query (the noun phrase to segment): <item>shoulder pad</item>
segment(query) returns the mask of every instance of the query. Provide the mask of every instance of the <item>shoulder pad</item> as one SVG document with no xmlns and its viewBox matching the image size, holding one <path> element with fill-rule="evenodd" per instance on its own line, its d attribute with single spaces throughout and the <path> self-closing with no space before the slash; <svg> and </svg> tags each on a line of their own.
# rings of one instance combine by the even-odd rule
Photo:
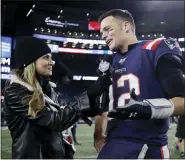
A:
<svg viewBox="0 0 185 160">
<path fill-rule="evenodd" d="M 171 38 L 171 37 L 166 38 L 162 37 L 164 38 L 160 38 L 146 42 L 142 47 L 142 49 L 150 50 L 152 51 L 156 51 L 157 49 L 170 50 L 179 50 L 180 52 L 180 46 L 178 42 L 175 38 Z"/>
</svg>

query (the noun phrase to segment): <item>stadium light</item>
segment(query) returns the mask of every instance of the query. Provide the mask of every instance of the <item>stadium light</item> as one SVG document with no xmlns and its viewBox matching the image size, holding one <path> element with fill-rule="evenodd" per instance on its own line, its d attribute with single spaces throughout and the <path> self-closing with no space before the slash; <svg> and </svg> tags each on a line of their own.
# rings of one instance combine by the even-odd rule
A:
<svg viewBox="0 0 185 160">
<path fill-rule="evenodd" d="M 34 34 L 34 37 L 42 39 L 49 40 L 47 39 L 54 41 L 63 42 L 64 46 L 65 45 L 69 42 L 74 43 L 81 43 L 82 45 L 81 49 L 82 48 L 85 48 L 85 45 L 89 44 L 98 45 L 99 45 L 98 48 L 100 48 L 100 45 L 106 45 L 105 41 L 103 40 L 96 40 L 86 39 L 72 38 L 68 38 L 56 36 L 45 35 L 41 34 Z M 178 38 L 176 39 L 180 42 L 183 42 L 185 38 Z M 155 35 L 158 37 L 160 36 L 158 35 L 162 36 L 162 34 L 154 34 L 155 37 Z M 42 32 L 44 31 L 43 27 L 42 29 L 41 27 Z M 35 30 L 38 30 L 38 28 L 35 28 Z M 145 35 L 142 35 L 142 37 L 145 37 Z M 101 54 L 103 54 L 102 52 Z M 69 32 L 68 33 L 69 35 Z M 146 39 L 147 41 L 147 38 Z"/>
<path fill-rule="evenodd" d="M 185 38 L 178 38 L 178 41 L 181 42 L 185 41 Z"/>
<path fill-rule="evenodd" d="M 75 75 L 74 77 L 73 75 L 73 80 L 81 80 L 82 78 L 82 76 L 79 76 Z"/>
<path fill-rule="evenodd" d="M 82 80 L 90 80 L 95 81 L 99 78 L 98 77 L 88 76 L 84 76 L 83 75 Z"/>
<path fill-rule="evenodd" d="M 98 45 L 98 49 L 102 49 L 102 45 Z"/>
<path fill-rule="evenodd" d="M 73 43 L 72 46 L 72 48 L 75 48 L 77 43 Z"/>
<path fill-rule="evenodd" d="M 89 44 L 105 44 L 107 43 L 103 40 L 96 40 L 84 39 L 80 39 L 70 38 L 66 38 L 66 41 L 71 42 L 75 42 Z"/>
<path fill-rule="evenodd" d="M 74 77 L 73 75 L 73 80 L 79 80 L 77 81 L 82 80 L 90 80 L 95 81 L 99 78 L 95 76 L 85 76 L 79 75 L 75 75 Z"/>
<path fill-rule="evenodd" d="M 81 47 L 81 48 L 85 48 L 85 45 L 87 45 L 83 43 Z"/>
<path fill-rule="evenodd" d="M 89 49 L 93 49 L 93 44 L 90 44 L 89 47 Z"/>
<path fill-rule="evenodd" d="M 180 48 L 181 52 L 184 52 L 185 49 L 184 48 Z"/>
<path fill-rule="evenodd" d="M 47 43 L 51 43 L 51 40 L 47 40 Z"/>
<path fill-rule="evenodd" d="M 32 11 L 32 9 L 30 9 L 26 16 L 28 17 Z"/>
<path fill-rule="evenodd" d="M 60 47 L 58 48 L 58 52 L 65 53 L 69 53 L 84 54 L 100 54 L 98 55 L 107 54 L 112 54 L 112 51 L 108 50 L 99 50 L 85 49 L 70 48 L 66 48 Z"/>
</svg>

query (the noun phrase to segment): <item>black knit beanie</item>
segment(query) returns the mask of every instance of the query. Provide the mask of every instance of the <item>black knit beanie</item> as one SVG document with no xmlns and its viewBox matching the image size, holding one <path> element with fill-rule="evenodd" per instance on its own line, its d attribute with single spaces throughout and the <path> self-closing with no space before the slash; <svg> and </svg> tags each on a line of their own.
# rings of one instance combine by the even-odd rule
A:
<svg viewBox="0 0 185 160">
<path fill-rule="evenodd" d="M 15 66 L 16 68 L 20 68 L 25 67 L 32 63 L 40 57 L 41 57 L 46 54 L 51 53 L 51 50 L 47 44 L 42 40 L 38 39 L 34 37 L 20 37 L 19 39 L 18 37 L 16 44 L 14 52 L 15 62 Z"/>
</svg>

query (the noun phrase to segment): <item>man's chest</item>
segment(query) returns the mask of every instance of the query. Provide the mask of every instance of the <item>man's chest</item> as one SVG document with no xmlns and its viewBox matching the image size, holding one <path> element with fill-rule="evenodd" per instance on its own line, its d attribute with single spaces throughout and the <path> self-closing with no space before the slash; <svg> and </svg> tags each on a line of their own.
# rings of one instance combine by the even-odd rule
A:
<svg viewBox="0 0 185 160">
<path fill-rule="evenodd" d="M 135 80 L 141 77 L 141 72 L 145 70 L 144 69 L 142 66 L 141 60 L 141 56 L 133 57 L 135 56 L 131 53 L 130 55 L 120 56 L 122 55 L 117 56 L 114 60 L 113 67 L 114 67 L 114 71 L 112 75 L 113 81 L 117 86 L 119 88 L 124 85 L 125 87 L 127 83 L 126 81 L 128 81 L 133 84 Z"/>
<path fill-rule="evenodd" d="M 116 105 L 125 105 L 128 101 L 130 98 L 130 92 L 132 89 L 136 89 L 135 90 L 136 95 L 140 95 L 142 91 L 143 90 L 144 90 L 147 85 L 145 87 L 145 84 L 148 84 L 147 81 L 152 78 L 150 78 L 153 73 L 151 69 L 151 66 L 147 65 L 150 63 L 145 63 L 145 61 L 143 61 L 142 55 L 139 55 L 139 53 L 136 55 L 132 54 L 127 56 L 128 55 L 123 56 L 119 56 L 114 59 L 114 64 L 113 62 L 114 68 L 114 72 L 112 75 L 113 94 Z"/>
</svg>

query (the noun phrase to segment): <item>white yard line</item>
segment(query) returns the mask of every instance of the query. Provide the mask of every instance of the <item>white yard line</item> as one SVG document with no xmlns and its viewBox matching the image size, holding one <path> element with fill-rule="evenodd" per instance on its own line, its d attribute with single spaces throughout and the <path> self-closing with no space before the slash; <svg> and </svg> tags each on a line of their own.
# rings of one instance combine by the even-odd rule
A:
<svg viewBox="0 0 185 160">
<path fill-rule="evenodd" d="M 8 127 L 1 127 L 1 130 L 8 130 Z"/>
</svg>

